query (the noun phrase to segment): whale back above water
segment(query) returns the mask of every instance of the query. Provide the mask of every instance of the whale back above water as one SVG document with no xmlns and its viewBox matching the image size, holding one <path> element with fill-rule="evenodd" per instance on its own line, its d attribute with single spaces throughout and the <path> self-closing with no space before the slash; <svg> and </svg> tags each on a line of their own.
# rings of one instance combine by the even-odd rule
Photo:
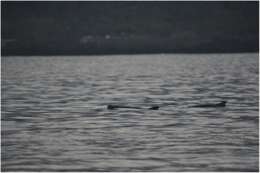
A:
<svg viewBox="0 0 260 173">
<path fill-rule="evenodd" d="M 220 103 L 214 104 L 201 104 L 193 106 L 191 107 L 203 107 L 201 108 L 205 107 L 209 107 L 207 108 L 214 107 L 225 107 L 227 102 L 225 101 L 221 101 Z"/>
<path fill-rule="evenodd" d="M 152 110 L 158 110 L 159 108 L 159 106 L 153 106 L 148 109 Z"/>
<path fill-rule="evenodd" d="M 220 103 L 214 104 L 200 104 L 192 106 L 190 107 L 199 108 L 208 108 L 221 107 L 225 107 L 227 102 L 228 101 L 221 101 Z M 133 109 L 144 109 L 146 108 L 138 107 L 130 106 L 114 105 L 107 105 L 107 109 L 111 110 L 120 108 Z M 160 107 L 156 105 L 157 106 L 153 106 L 146 109 L 153 110 L 158 110 Z"/>
<path fill-rule="evenodd" d="M 137 109 L 142 109 L 139 107 L 128 106 L 114 105 L 109 105 L 108 104 L 107 109 L 111 109 L 124 108 Z"/>
<path fill-rule="evenodd" d="M 113 110 L 114 109 L 122 108 L 133 109 L 143 109 L 141 107 L 127 106 L 113 105 L 109 105 L 108 104 L 107 109 Z M 159 106 L 153 106 L 148 108 L 150 110 L 158 110 L 159 108 Z"/>
</svg>

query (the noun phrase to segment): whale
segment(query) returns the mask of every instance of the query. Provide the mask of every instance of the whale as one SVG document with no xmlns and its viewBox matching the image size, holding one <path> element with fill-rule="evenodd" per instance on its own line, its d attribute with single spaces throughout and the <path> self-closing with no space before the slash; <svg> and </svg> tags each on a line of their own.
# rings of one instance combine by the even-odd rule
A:
<svg viewBox="0 0 260 173">
<path fill-rule="evenodd" d="M 221 101 L 220 103 L 214 104 L 200 104 L 192 106 L 190 107 L 197 108 L 208 108 L 221 107 L 225 107 L 227 102 L 228 101 Z"/>
<path fill-rule="evenodd" d="M 107 109 L 111 110 L 116 109 L 122 108 L 131 109 L 145 109 L 141 107 L 129 106 L 115 105 L 107 105 Z M 159 108 L 159 106 L 152 106 L 147 109 L 151 110 L 158 110 Z"/>
</svg>

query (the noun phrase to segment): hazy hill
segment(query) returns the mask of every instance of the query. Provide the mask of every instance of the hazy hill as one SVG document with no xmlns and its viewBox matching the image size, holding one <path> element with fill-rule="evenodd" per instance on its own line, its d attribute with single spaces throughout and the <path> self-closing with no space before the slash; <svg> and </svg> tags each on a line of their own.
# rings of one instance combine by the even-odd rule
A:
<svg viewBox="0 0 260 173">
<path fill-rule="evenodd" d="M 1 1 L 1 7 L 2 19 L 1 23 L 2 31 L 2 55 L 20 54 L 76 54 L 121 53 L 184 52 L 182 53 L 193 52 L 235 52 L 258 51 L 258 41 L 259 23 L 258 2 L 175 2 L 163 1 L 139 2 L 90 2 L 85 1 L 75 2 L 53 2 L 49 1 L 41 2 L 7 2 Z"/>
</svg>

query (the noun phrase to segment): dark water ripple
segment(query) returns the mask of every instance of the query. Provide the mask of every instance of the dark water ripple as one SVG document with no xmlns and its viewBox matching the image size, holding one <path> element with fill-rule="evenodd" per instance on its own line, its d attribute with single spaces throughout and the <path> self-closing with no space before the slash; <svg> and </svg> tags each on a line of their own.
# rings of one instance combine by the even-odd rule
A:
<svg viewBox="0 0 260 173">
<path fill-rule="evenodd" d="M 2 57 L 2 64 L 1 111 L 2 147 L 2 171 L 258 171 L 259 140 L 258 93 L 258 54 L 210 54 L 198 55 L 134 55 L 74 57 Z M 123 109 L 113 110 L 106 110 L 106 104 L 118 104 L 147 107 L 154 105 L 161 105 L 158 111 L 142 109 L 138 110 Z M 217 102 L 221 100 L 228 100 L 227 107 L 223 108 L 191 108 L 190 106 L 198 103 Z"/>
</svg>

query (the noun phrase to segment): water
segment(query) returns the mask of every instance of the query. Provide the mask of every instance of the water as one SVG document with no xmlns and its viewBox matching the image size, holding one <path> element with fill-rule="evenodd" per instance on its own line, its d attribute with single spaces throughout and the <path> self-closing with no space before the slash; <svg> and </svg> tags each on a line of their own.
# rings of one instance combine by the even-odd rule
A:
<svg viewBox="0 0 260 173">
<path fill-rule="evenodd" d="M 2 103 L 1 113 L 2 143 L 2 171 L 258 171 L 259 140 L 258 99 L 258 54 L 197 54 L 193 55 L 179 54 L 88 56 L 24 57 L 2 57 L 1 99 Z M 154 105 L 160 105 L 160 110 L 149 110 L 145 109 L 135 110 L 127 109 L 109 110 L 105 109 L 108 104 L 117 104 L 146 107 Z M 216 103 L 222 100 L 228 100 L 226 108 L 191 108 L 190 106 L 199 103 Z"/>
</svg>

